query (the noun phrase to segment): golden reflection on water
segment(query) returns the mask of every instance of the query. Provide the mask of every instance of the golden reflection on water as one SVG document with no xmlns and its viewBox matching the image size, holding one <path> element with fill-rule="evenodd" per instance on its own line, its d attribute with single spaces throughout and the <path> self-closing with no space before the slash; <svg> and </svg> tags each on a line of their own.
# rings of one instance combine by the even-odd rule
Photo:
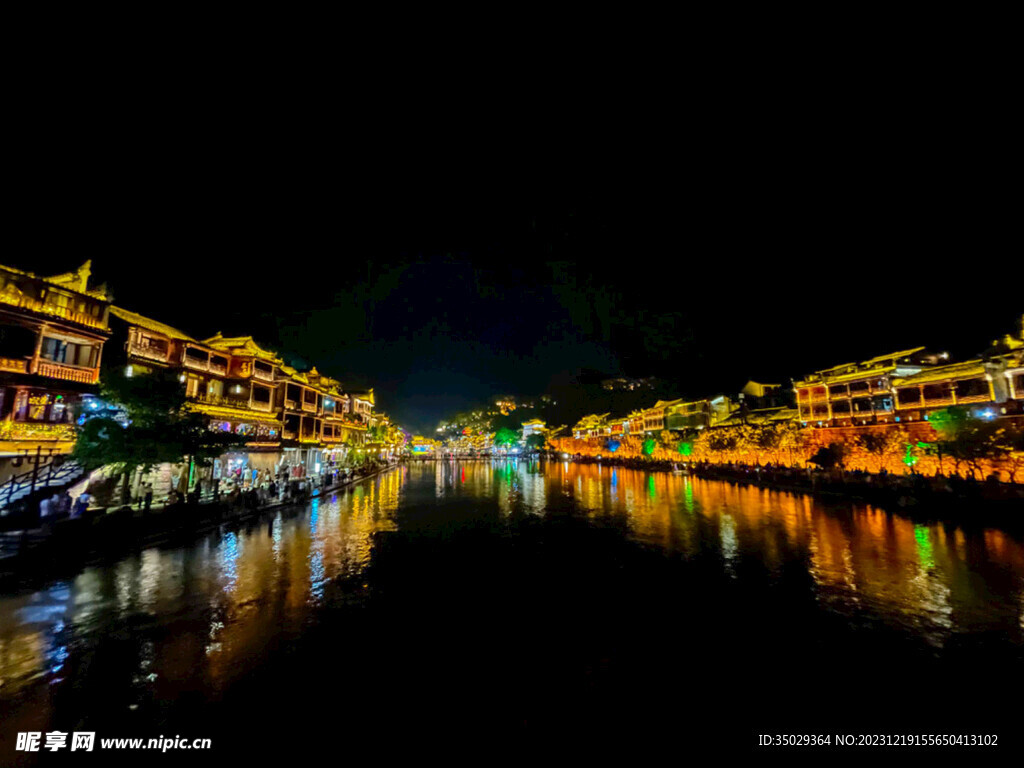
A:
<svg viewBox="0 0 1024 768">
<path fill-rule="evenodd" d="M 237 660 L 262 653 L 269 634 L 299 632 L 310 609 L 320 603 L 330 581 L 358 576 L 372 557 L 374 533 L 395 528 L 394 517 L 405 472 L 398 470 L 313 502 L 307 515 L 289 520 L 281 515 L 256 527 L 210 536 L 189 549 L 148 549 L 107 568 L 87 568 L 71 582 L 32 593 L 0 598 L 0 696 L 9 695 L 36 678 L 59 679 L 60 669 L 75 638 L 67 638 L 69 626 L 79 638 L 128 617 L 143 633 L 157 618 L 169 627 L 158 643 L 143 642 L 135 681 L 140 687 L 184 684 L 199 676 L 216 690 L 242 671 Z"/>
<path fill-rule="evenodd" d="M 543 519 L 557 502 L 573 501 L 595 525 L 617 525 L 635 542 L 681 560 L 708 563 L 731 583 L 789 578 L 825 610 L 895 624 L 941 647 L 953 632 L 997 631 L 1011 642 L 1024 644 L 1024 545 L 996 528 L 974 533 L 953 525 L 923 525 L 863 504 L 825 505 L 806 496 L 616 467 L 518 461 L 436 462 L 399 469 L 314 502 L 307 512 L 213 535 L 185 548 L 146 550 L 107 567 L 87 568 L 72 580 L 31 593 L 0 598 L 0 698 L 35 680 L 59 681 L 69 660 L 84 652 L 90 636 L 127 626 L 142 637 L 132 679 L 139 697 L 190 688 L 217 692 L 246 671 L 246 661 L 265 655 L 269 643 L 285 643 L 301 634 L 312 612 L 326 600 L 332 581 L 358 580 L 373 556 L 376 532 L 393 530 L 406 486 L 412 481 L 440 502 L 459 499 L 494 504 L 511 523 L 518 515 Z"/>
</svg>

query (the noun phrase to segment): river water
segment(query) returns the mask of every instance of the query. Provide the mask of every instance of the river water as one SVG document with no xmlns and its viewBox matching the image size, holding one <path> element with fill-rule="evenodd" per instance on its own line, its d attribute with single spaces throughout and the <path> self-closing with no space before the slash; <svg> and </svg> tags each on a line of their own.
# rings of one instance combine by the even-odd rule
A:
<svg viewBox="0 0 1024 768">
<path fill-rule="evenodd" d="M 241 755 L 300 757 L 325 744 L 448 754 L 472 746 L 556 744 L 568 750 L 623 746 L 636 756 L 667 744 L 684 753 L 691 746 L 749 750 L 760 733 L 999 733 L 1003 747 L 1015 742 L 1024 658 L 1024 542 L 1001 530 L 920 522 L 861 504 L 821 502 L 804 496 L 662 473 L 566 463 L 455 461 L 407 465 L 295 509 L 205 535 L 185 545 L 151 548 L 0 595 L 0 750 L 9 751 L 16 731 L 93 731 L 102 736 L 211 737 L 217 761 Z"/>
</svg>

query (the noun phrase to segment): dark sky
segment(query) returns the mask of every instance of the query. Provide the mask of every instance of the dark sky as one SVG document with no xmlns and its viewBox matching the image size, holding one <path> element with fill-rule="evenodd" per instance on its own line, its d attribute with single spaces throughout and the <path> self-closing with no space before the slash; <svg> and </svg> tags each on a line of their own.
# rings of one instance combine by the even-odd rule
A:
<svg viewBox="0 0 1024 768">
<path fill-rule="evenodd" d="M 45 155 L 16 184 L 15 202 L 6 208 L 7 263 L 42 273 L 67 270 L 90 257 L 97 279 L 109 281 L 119 304 L 181 327 L 194 335 L 249 334 L 348 383 L 375 386 L 379 406 L 411 430 L 428 430 L 450 412 L 500 393 L 535 394 L 585 368 L 640 376 L 654 374 L 678 381 L 680 396 L 737 390 L 747 378 L 783 382 L 819 368 L 921 344 L 968 356 L 1016 326 L 1023 311 L 1016 203 L 1004 194 L 997 139 L 977 141 L 987 129 L 891 112 L 877 119 L 837 109 L 782 124 L 766 113 L 694 128 L 680 124 L 574 139 L 571 134 L 460 143 L 473 127 L 454 120 L 445 144 L 393 134 L 336 137 L 323 130 L 233 134 L 195 124 L 162 144 L 135 138 L 102 153 L 77 141 Z"/>
</svg>

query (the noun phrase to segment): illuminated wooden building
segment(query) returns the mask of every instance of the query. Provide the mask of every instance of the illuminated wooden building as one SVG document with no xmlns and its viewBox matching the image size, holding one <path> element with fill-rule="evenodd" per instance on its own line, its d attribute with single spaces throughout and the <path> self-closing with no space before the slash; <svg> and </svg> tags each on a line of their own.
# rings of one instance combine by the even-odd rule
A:
<svg viewBox="0 0 1024 768">
<path fill-rule="evenodd" d="M 22 458 L 40 448 L 42 457 L 69 453 L 74 444 L 76 412 L 98 381 L 103 348 L 110 335 L 108 324 L 110 300 L 104 287 L 89 289 L 90 261 L 74 272 L 46 277 L 0 265 L 0 482 L 31 469 Z"/>
<path fill-rule="evenodd" d="M 349 399 L 350 403 L 349 407 L 352 418 L 368 426 L 372 415 L 375 404 L 375 398 L 373 389 L 349 392 Z"/>
<path fill-rule="evenodd" d="M 894 423 L 897 417 L 893 380 L 915 375 L 944 361 L 946 356 L 927 353 L 924 346 L 875 357 L 859 363 L 849 363 L 822 370 L 794 383 L 799 417 L 802 423 L 820 426 L 849 426 Z"/>
<path fill-rule="evenodd" d="M 893 384 L 896 394 L 896 409 L 903 421 L 927 419 L 930 411 L 955 406 L 965 407 L 976 417 L 990 419 L 1006 415 L 1015 415 L 1021 412 L 1021 401 L 1024 396 L 1024 330 L 1022 326 L 1020 337 L 1006 336 L 981 357 L 960 363 L 936 366 L 912 375 L 895 378 Z"/>
<path fill-rule="evenodd" d="M 643 410 L 643 417 L 644 421 L 643 428 L 644 432 L 651 433 L 659 432 L 666 429 L 666 414 L 667 410 L 682 403 L 681 399 L 669 401 L 658 401 L 650 408 Z"/>
<path fill-rule="evenodd" d="M 901 421 L 912 421 L 924 419 L 929 411 L 955 406 L 989 406 L 997 400 L 993 384 L 993 377 L 985 362 L 979 359 L 948 365 L 936 366 L 914 374 L 893 378 L 895 393 L 895 408 Z M 979 415 L 986 409 L 979 408 Z"/>
<path fill-rule="evenodd" d="M 610 435 L 610 427 L 607 421 L 609 414 L 590 414 L 581 418 L 573 428 L 573 434 L 576 439 L 585 439 L 601 437 Z"/>
<path fill-rule="evenodd" d="M 743 401 L 746 407 L 750 410 L 779 407 L 787 404 L 782 384 L 769 384 L 749 380 L 740 391 L 739 399 Z"/>
<path fill-rule="evenodd" d="M 272 473 L 279 461 L 282 444 L 282 423 L 277 413 L 280 359 L 273 353 L 259 347 L 251 337 L 226 338 L 219 334 L 201 342 L 176 328 L 120 307 L 111 307 L 111 324 L 118 343 L 111 345 L 108 364 L 124 366 L 125 374 L 131 376 L 145 375 L 156 368 L 170 369 L 178 372 L 191 408 L 205 416 L 211 429 L 245 436 L 245 450 L 231 452 L 217 460 L 209 473 L 210 479 L 233 476 L 247 484 L 252 481 L 252 471 Z"/>
<path fill-rule="evenodd" d="M 626 422 L 628 435 L 642 435 L 644 430 L 644 412 L 641 410 L 631 411 Z"/>
<path fill-rule="evenodd" d="M 352 396 L 343 390 L 341 381 L 319 374 L 315 368 L 307 375 L 307 382 L 316 388 L 320 395 L 320 440 L 322 447 L 322 456 L 325 463 L 338 463 L 346 459 L 349 444 L 364 445 L 371 422 L 369 417 L 357 416 L 352 411 Z"/>
<path fill-rule="evenodd" d="M 535 418 L 522 423 L 522 435 L 524 440 L 536 434 L 544 434 L 546 430 L 546 424 L 543 420 Z"/>
</svg>

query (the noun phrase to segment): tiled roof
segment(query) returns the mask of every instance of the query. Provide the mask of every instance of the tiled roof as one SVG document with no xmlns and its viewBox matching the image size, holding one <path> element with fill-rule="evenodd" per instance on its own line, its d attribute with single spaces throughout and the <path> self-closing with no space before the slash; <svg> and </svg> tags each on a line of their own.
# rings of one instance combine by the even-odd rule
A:
<svg viewBox="0 0 1024 768">
<path fill-rule="evenodd" d="M 173 327 L 152 319 L 116 306 L 110 306 L 110 313 L 127 323 L 159 333 L 175 339 L 198 343 L 196 339 Z"/>
</svg>

